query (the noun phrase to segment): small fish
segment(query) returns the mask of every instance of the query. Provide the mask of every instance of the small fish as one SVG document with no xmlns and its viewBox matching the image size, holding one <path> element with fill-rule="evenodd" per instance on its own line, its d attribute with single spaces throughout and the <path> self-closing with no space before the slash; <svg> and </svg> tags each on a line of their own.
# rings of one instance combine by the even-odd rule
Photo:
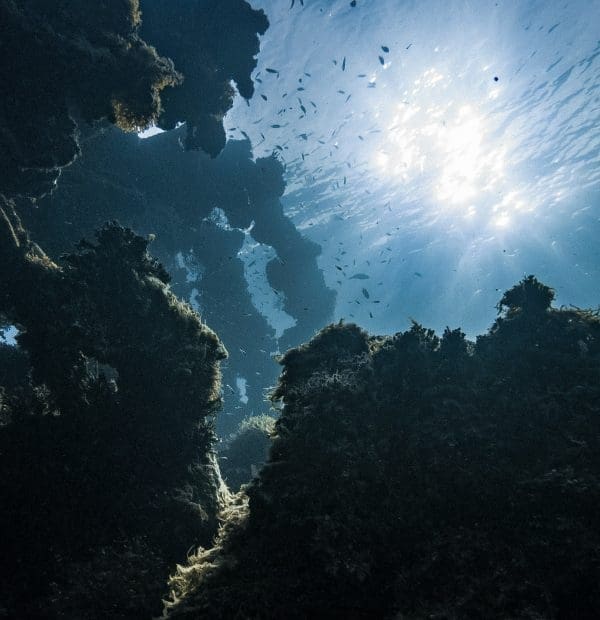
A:
<svg viewBox="0 0 600 620">
<path fill-rule="evenodd" d="M 266 70 L 268 73 L 275 74 L 278 76 L 279 76 L 279 71 L 275 69 L 271 68 L 266 68 Z"/>
<path fill-rule="evenodd" d="M 382 51 L 385 53 L 389 53 L 390 50 L 388 46 L 382 45 L 384 46 L 381 46 Z"/>
<path fill-rule="evenodd" d="M 278 129 L 282 127 L 280 124 L 272 124 L 271 127 L 272 128 Z"/>
<path fill-rule="evenodd" d="M 381 65 L 385 65 L 385 59 L 381 56 L 378 57 Z"/>
<path fill-rule="evenodd" d="M 359 279 L 361 280 L 368 279 L 371 277 L 366 274 L 362 273 L 358 273 L 350 277 L 350 279 Z"/>
<path fill-rule="evenodd" d="M 350 7 L 354 8 L 355 6 L 356 8 L 357 4 L 356 0 L 352 0 L 350 3 Z"/>
<path fill-rule="evenodd" d="M 342 71 L 345 71 L 346 65 L 346 57 L 344 57 L 342 63 Z"/>
<path fill-rule="evenodd" d="M 260 95 L 261 97 L 264 101 L 268 101 L 268 99 L 266 95 L 262 94 Z"/>
<path fill-rule="evenodd" d="M 423 277 L 421 273 L 416 271 L 415 270 L 414 275 L 420 278 L 422 278 Z"/>
<path fill-rule="evenodd" d="M 366 288 L 362 288 L 362 292 L 363 296 L 367 299 L 371 298 L 370 297 L 368 290 Z"/>
</svg>

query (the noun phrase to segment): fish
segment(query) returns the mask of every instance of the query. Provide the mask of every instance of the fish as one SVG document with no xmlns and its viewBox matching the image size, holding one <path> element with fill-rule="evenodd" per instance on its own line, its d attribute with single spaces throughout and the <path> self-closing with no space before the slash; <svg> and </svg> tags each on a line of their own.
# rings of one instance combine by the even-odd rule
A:
<svg viewBox="0 0 600 620">
<path fill-rule="evenodd" d="M 266 70 L 268 73 L 275 74 L 278 76 L 279 76 L 279 71 L 275 69 L 271 68 L 266 68 Z"/>
<path fill-rule="evenodd" d="M 263 94 L 260 95 L 261 97 L 264 101 L 268 101 L 267 96 Z"/>
<path fill-rule="evenodd" d="M 368 279 L 371 277 L 366 274 L 362 273 L 357 273 L 350 277 L 349 279 L 357 279 L 361 280 Z"/>
<path fill-rule="evenodd" d="M 378 57 L 381 65 L 385 65 L 385 59 L 381 56 Z"/>
<path fill-rule="evenodd" d="M 342 63 L 342 71 L 345 71 L 346 65 L 346 57 L 344 57 Z"/>
<path fill-rule="evenodd" d="M 384 46 L 381 46 L 382 51 L 385 53 L 389 53 L 390 50 L 388 46 L 382 45 Z"/>
<path fill-rule="evenodd" d="M 367 299 L 371 298 L 370 297 L 368 290 L 366 288 L 362 288 L 362 292 L 363 296 Z"/>
</svg>

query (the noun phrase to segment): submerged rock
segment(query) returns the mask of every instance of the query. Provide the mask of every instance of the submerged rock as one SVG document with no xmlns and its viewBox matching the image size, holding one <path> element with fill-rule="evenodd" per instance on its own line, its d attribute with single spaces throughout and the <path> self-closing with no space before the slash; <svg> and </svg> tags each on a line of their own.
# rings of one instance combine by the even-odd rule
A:
<svg viewBox="0 0 600 620">
<path fill-rule="evenodd" d="M 509 309 L 475 344 L 467 341 L 460 330 L 447 330 L 441 337 L 415 323 L 409 331 L 390 337 L 371 337 L 355 325 L 338 324 L 325 328 L 306 345 L 288 352 L 282 359 L 283 373 L 273 397 L 284 401 L 269 462 L 229 509 L 217 545 L 199 553 L 172 578 L 173 598 L 165 610 L 169 618 L 592 618 L 600 606 L 600 521 L 596 513 L 600 500 L 600 321 L 597 313 L 550 308 L 551 290 L 530 277 L 505 294 L 500 306 Z"/>
<path fill-rule="evenodd" d="M 268 458 L 271 445 L 271 439 L 275 426 L 275 418 L 266 415 L 248 417 L 239 426 L 238 430 L 227 439 L 219 450 L 219 456 L 220 468 L 224 479 L 231 491 L 238 491 L 242 485 L 251 481 L 258 473 Z"/>
<path fill-rule="evenodd" d="M 0 545 L 6 560 L 0 567 L 1 602 L 11 617 L 78 618 L 148 618 L 159 613 L 167 576 L 193 545 L 210 545 L 217 528 L 217 515 L 229 497 L 214 454 L 214 415 L 220 404 L 220 362 L 227 354 L 216 334 L 203 324 L 195 312 L 169 292 L 167 272 L 146 253 L 148 241 L 113 223 L 98 231 L 95 243 L 81 241 L 76 251 L 53 263 L 27 236 L 8 201 L 3 203 L 0 285 L 1 315 L 20 328 L 19 350 L 26 353 L 30 372 L 7 384 L 1 403 L 3 423 L 0 427 Z"/>
</svg>

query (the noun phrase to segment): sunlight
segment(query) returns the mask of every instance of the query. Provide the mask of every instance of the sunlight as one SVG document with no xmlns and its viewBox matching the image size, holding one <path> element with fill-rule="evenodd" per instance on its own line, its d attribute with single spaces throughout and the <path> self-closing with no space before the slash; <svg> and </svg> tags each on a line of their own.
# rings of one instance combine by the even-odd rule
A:
<svg viewBox="0 0 600 620">
<path fill-rule="evenodd" d="M 498 97 L 500 89 L 494 88 L 482 102 L 464 103 L 453 97 L 451 79 L 433 67 L 423 72 L 412 84 L 412 90 L 404 92 L 400 103 L 395 104 L 381 148 L 375 152 L 373 161 L 389 182 L 401 184 L 404 194 L 414 194 L 416 198 L 425 199 L 436 209 L 442 208 L 448 213 L 456 210 L 463 215 L 490 214 L 489 223 L 496 226 L 508 227 L 513 218 L 498 215 L 523 208 L 523 203 L 505 197 L 509 195 L 506 176 L 508 145 L 494 137 L 485 116 L 485 101 Z"/>
</svg>

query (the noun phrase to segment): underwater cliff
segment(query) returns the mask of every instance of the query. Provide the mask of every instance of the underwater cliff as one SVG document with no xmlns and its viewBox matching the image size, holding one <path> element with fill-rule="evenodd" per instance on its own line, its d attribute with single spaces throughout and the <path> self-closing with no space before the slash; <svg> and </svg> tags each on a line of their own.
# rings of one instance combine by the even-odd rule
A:
<svg viewBox="0 0 600 620">
<path fill-rule="evenodd" d="M 175 596 L 168 618 L 593 618 L 600 606 L 599 571 L 600 533 L 597 513 L 600 487 L 599 433 L 600 319 L 597 312 L 549 308 L 554 293 L 530 276 L 505 293 L 499 303 L 500 317 L 476 343 L 467 341 L 460 330 L 446 330 L 440 338 L 416 322 L 409 331 L 386 337 L 371 336 L 354 324 L 330 325 L 302 347 L 288 351 L 282 358 L 283 372 L 272 397 L 283 402 L 268 463 L 229 507 L 215 548 L 199 552 L 172 580 Z"/>
<path fill-rule="evenodd" d="M 0 617 L 12 620 L 193 619 L 591 619 L 600 616 L 600 311 L 571 304 L 596 298 L 594 255 L 600 142 L 589 109 L 600 83 L 587 70 L 600 60 L 600 48 L 579 25 L 594 21 L 555 3 L 489 6 L 490 23 L 559 35 L 572 47 L 547 68 L 548 84 L 527 87 L 496 131 L 509 144 L 520 108 L 541 113 L 530 99 L 556 96 L 544 117 L 558 132 L 519 173 L 532 179 L 508 190 L 509 147 L 484 152 L 485 128 L 469 105 L 455 116 L 450 47 L 443 46 L 448 65 L 413 76 L 410 67 L 431 62 L 427 36 L 441 37 L 446 21 L 482 35 L 466 51 L 483 60 L 493 38 L 479 13 L 457 0 L 438 12 L 376 0 L 274 3 L 269 0 L 101 0 L 0 0 Z M 496 63 L 477 110 L 502 96 L 497 83 L 519 82 L 521 69 Z M 390 94 L 403 97 L 390 126 L 380 118 Z M 494 322 L 478 336 L 491 295 L 497 304 Z M 530 225 L 511 237 L 507 224 L 527 213 Z M 578 209 L 558 206 L 569 180 Z M 438 190 L 434 213 L 416 183 Z M 390 174 L 381 186 L 365 156 Z M 473 65 L 466 63 L 457 76 L 467 86 Z M 390 86 L 402 70 L 413 86 Z M 548 199 L 548 222 L 532 212 Z M 378 135 L 391 144 L 372 150 Z M 534 248 L 544 240 L 554 256 Z"/>
</svg>

